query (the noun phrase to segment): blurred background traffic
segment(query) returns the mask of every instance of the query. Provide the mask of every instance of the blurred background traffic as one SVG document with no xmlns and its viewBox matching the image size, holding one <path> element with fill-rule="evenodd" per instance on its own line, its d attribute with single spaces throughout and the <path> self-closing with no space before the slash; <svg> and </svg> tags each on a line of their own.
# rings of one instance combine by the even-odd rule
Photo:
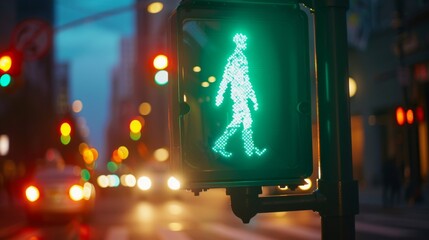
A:
<svg viewBox="0 0 429 240">
<path fill-rule="evenodd" d="M 320 239 L 320 223 L 317 215 L 306 211 L 294 213 L 263 214 L 244 227 L 232 214 L 224 190 L 210 190 L 198 198 L 179 190 L 181 182 L 169 173 L 168 90 L 168 51 L 169 17 L 180 0 L 157 1 L 147 0 L 103 1 L 67 0 L 1 0 L 0 5 L 0 211 L 0 238 L 23 239 L 57 239 L 61 236 L 71 239 L 127 239 L 131 238 L 166 239 L 307 239 Z M 354 178 L 358 180 L 362 207 L 357 223 L 358 238 L 421 238 L 429 232 L 428 184 L 429 178 L 428 116 L 429 96 L 429 0 L 351 0 L 347 18 L 349 49 L 349 76 Z M 265 194 L 283 194 L 313 191 L 316 187 L 317 170 L 304 186 L 295 190 L 274 186 L 264 188 Z M 202 79 L 202 87 L 215 83 L 216 79 Z M 203 71 L 199 66 L 194 66 L 194 72 Z M 283 226 L 294 225 L 295 231 Z M 211 236 L 214 231 L 221 235 Z"/>
</svg>

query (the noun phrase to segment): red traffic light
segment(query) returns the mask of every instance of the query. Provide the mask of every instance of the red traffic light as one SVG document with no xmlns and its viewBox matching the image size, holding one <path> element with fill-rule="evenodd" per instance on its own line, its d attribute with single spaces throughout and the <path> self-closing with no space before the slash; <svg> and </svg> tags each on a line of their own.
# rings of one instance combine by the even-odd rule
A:
<svg viewBox="0 0 429 240">
<path fill-rule="evenodd" d="M 168 59 L 166 55 L 160 54 L 156 56 L 153 61 L 153 65 L 155 69 L 162 70 L 166 68 L 167 68 L 168 64 Z"/>
</svg>

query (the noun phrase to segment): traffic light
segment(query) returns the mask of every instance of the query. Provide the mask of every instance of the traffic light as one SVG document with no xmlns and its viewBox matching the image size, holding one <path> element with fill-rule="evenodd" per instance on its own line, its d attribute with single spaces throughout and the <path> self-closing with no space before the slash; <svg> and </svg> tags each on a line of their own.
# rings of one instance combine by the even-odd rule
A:
<svg viewBox="0 0 429 240">
<path fill-rule="evenodd" d="M 138 141 L 141 137 L 141 132 L 144 126 L 145 122 L 144 118 L 139 116 L 132 119 L 129 124 L 130 138 L 135 141 Z"/>
<path fill-rule="evenodd" d="M 19 53 L 15 51 L 5 51 L 7 52 L 0 53 L 0 87 L 4 88 L 8 87 L 14 83 L 14 78 L 21 73 L 21 57 Z"/>
<path fill-rule="evenodd" d="M 396 123 L 400 126 L 402 126 L 406 124 L 410 125 L 414 124 L 417 119 L 417 122 L 423 122 L 424 120 L 424 109 L 420 106 L 419 106 L 415 108 L 405 109 L 404 107 L 400 106 L 398 107 L 397 107 L 395 111 Z"/>
<path fill-rule="evenodd" d="M 182 188 L 194 190 L 221 187 L 292 185 L 295 186 L 305 184 L 304 180 L 313 173 L 311 102 L 312 58 L 310 54 L 310 47 L 313 41 L 310 37 L 311 12 L 294 1 L 286 4 L 277 2 L 262 2 L 194 1 L 182 1 L 172 18 L 172 59 L 178 64 L 171 67 L 170 99 L 171 155 L 172 166 L 183 183 Z"/>
<path fill-rule="evenodd" d="M 72 126 L 71 125 L 68 121 L 64 120 L 60 123 L 60 131 L 61 137 L 60 135 L 60 140 L 63 145 L 68 145 L 71 141 Z"/>
<path fill-rule="evenodd" d="M 160 54 L 156 56 L 155 56 L 153 61 L 153 65 L 156 70 L 157 70 L 154 76 L 155 83 L 159 85 L 164 85 L 168 83 L 168 73 L 166 70 L 166 69 L 168 65 L 168 59 L 166 55 Z"/>
</svg>

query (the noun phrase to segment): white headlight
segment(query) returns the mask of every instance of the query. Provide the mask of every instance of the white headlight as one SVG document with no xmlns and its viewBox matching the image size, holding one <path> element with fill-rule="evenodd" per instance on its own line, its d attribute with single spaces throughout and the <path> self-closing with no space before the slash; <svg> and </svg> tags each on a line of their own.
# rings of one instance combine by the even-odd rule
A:
<svg viewBox="0 0 429 240">
<path fill-rule="evenodd" d="M 152 183 L 149 177 L 143 176 L 144 177 L 140 177 L 137 182 L 137 186 L 142 190 L 149 190 L 151 188 L 152 184 Z"/>
<path fill-rule="evenodd" d="M 176 190 L 180 189 L 181 185 L 179 180 L 174 177 L 171 177 L 169 178 L 167 183 L 169 188 L 172 190 Z"/>
</svg>

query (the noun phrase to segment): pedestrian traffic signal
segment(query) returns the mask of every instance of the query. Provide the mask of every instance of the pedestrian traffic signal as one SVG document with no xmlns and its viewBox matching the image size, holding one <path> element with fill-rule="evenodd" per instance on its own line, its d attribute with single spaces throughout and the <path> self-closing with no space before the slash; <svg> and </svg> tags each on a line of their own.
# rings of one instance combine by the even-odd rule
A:
<svg viewBox="0 0 429 240">
<path fill-rule="evenodd" d="M 172 18 L 172 58 L 177 65 L 171 67 L 172 71 L 170 113 L 171 137 L 172 141 L 171 160 L 174 169 L 181 178 L 183 188 L 202 189 L 218 187 L 286 185 L 298 185 L 305 184 L 304 179 L 312 174 L 313 159 L 312 155 L 311 86 L 312 60 L 310 49 L 312 41 L 309 34 L 311 13 L 306 7 L 300 6 L 295 0 L 288 3 L 248 1 L 244 2 L 212 1 L 182 1 Z"/>
<path fill-rule="evenodd" d="M 154 77 L 155 83 L 159 85 L 164 85 L 168 83 L 168 72 L 165 70 L 168 66 L 168 60 L 167 56 L 163 55 L 164 54 L 159 54 L 154 58 L 153 63 L 154 68 L 157 70 Z"/>
</svg>

